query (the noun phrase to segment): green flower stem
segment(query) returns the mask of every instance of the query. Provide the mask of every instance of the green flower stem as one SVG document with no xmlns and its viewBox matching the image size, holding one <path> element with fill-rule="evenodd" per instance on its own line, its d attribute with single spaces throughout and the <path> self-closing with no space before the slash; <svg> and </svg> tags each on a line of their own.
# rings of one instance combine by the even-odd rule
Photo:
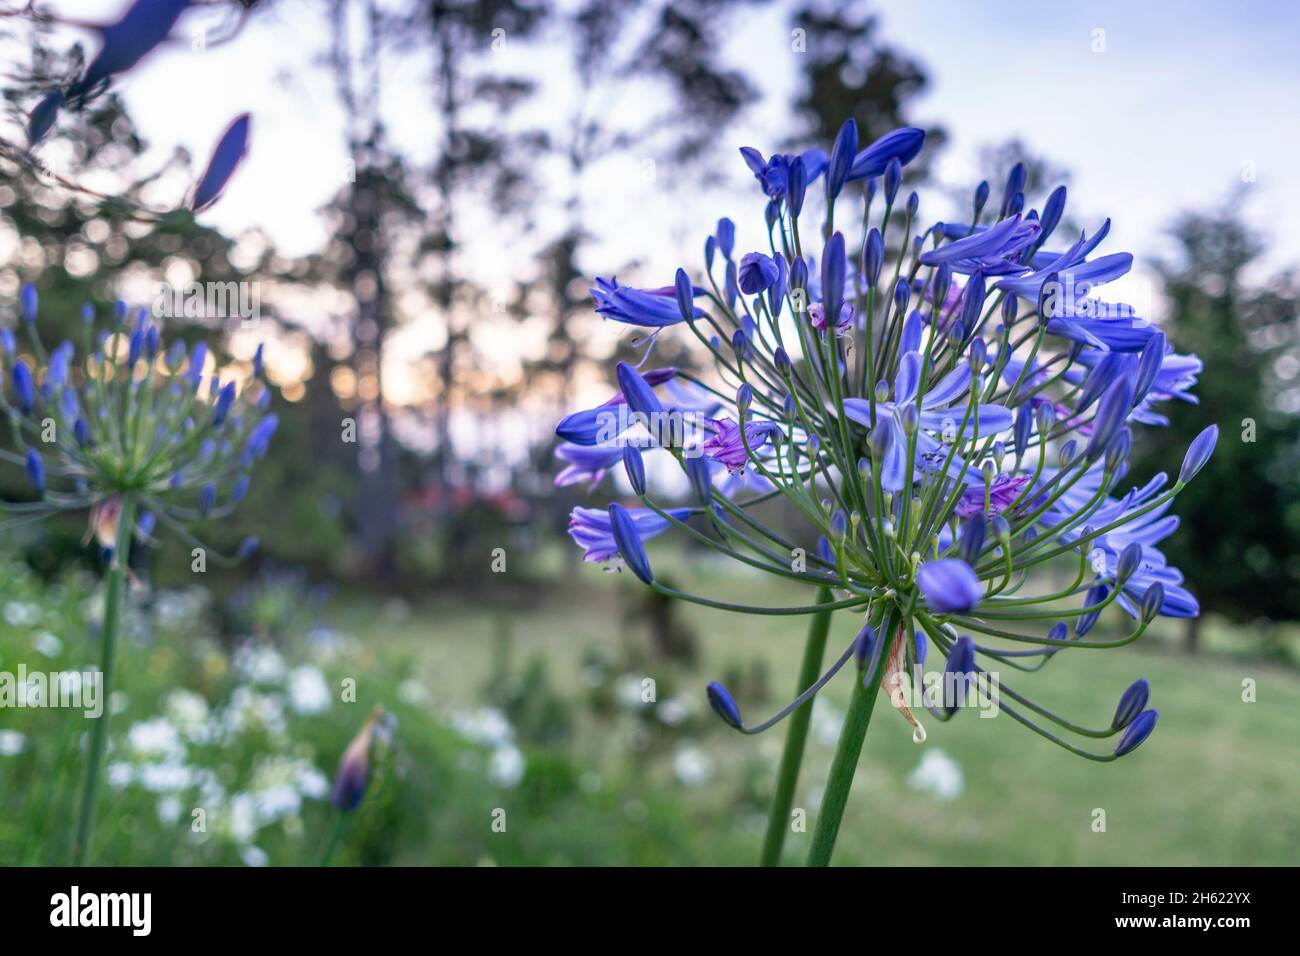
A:
<svg viewBox="0 0 1300 956">
<path fill-rule="evenodd" d="M 93 834 L 101 767 L 106 746 L 110 716 L 116 646 L 120 622 L 123 594 L 134 525 L 135 500 L 130 494 L 122 496 L 114 554 L 107 576 L 107 591 L 101 633 L 101 660 L 103 712 L 94 724 L 76 840 L 72 853 L 72 865 L 82 865 L 88 857 Z"/>
<path fill-rule="evenodd" d="M 885 668 L 884 659 L 888 652 L 888 645 L 882 651 L 882 658 L 869 683 L 864 683 L 860 675 L 855 681 L 854 691 L 831 766 L 807 862 L 807 866 L 828 866 L 831 859 L 841 822 Z M 877 640 L 892 642 L 898 614 L 892 607 L 887 609 L 877 632 Z"/>
<path fill-rule="evenodd" d="M 342 833 L 345 819 L 343 811 L 335 810 L 333 825 L 319 864 L 320 867 L 327 867 L 331 865 L 332 858 Z"/>
<path fill-rule="evenodd" d="M 790 715 L 784 748 L 778 772 L 776 789 L 770 812 L 768 827 L 760 860 L 762 866 L 779 866 L 785 836 L 789 828 L 789 817 L 803 757 L 814 700 L 810 699 Z M 796 691 L 797 697 L 816 681 L 821 672 L 832 613 L 828 608 L 818 612 L 811 622 Z M 830 588 L 824 587 L 818 590 L 817 603 L 823 605 L 831 604 L 832 596 Z"/>
</svg>

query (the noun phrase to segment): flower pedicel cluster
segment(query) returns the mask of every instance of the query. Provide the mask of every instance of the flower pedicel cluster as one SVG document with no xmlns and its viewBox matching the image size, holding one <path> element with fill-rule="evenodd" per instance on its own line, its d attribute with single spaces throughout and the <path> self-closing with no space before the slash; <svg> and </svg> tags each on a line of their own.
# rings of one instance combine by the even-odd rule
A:
<svg viewBox="0 0 1300 956">
<path fill-rule="evenodd" d="M 1091 728 L 1067 720 L 996 679 L 998 670 L 1037 671 L 1062 650 L 1113 648 L 1134 642 L 1156 616 L 1195 617 L 1199 606 L 1156 546 L 1178 526 L 1169 504 L 1211 455 L 1218 431 L 1211 425 L 1192 443 L 1175 483 L 1161 473 L 1135 489 L 1123 486 L 1135 427 L 1164 424 L 1160 403 L 1191 397 L 1201 360 L 1174 352 L 1159 329 L 1126 306 L 1095 298 L 1095 287 L 1128 273 L 1133 257 L 1123 252 L 1089 258 L 1107 235 L 1109 223 L 1059 248 L 1048 246 L 1066 206 L 1063 186 L 1026 213 L 1024 166 L 1014 167 L 996 208 L 982 182 L 967 221 L 920 227 L 918 195 L 900 193 L 903 169 L 923 148 L 922 130 L 898 129 L 859 152 L 855 124 L 848 121 L 830 150 L 765 158 L 753 148 L 741 151 L 766 195 L 767 248 L 738 256 L 733 223 L 724 218 L 706 242 L 703 285 L 679 269 L 673 287 L 643 291 L 599 278 L 593 291 L 599 314 L 654 331 L 683 324 L 711 354 L 715 377 L 618 364 L 619 392 L 604 405 L 567 416 L 558 426 L 564 483 L 593 479 L 621 461 L 643 507 L 575 508 L 569 532 L 591 562 L 620 558 L 646 584 L 666 595 L 750 614 L 824 614 L 839 607 L 861 611 L 866 623 L 833 665 L 772 719 L 750 727 L 724 687 L 710 684 L 708 699 L 724 722 L 746 733 L 762 731 L 801 706 L 852 659 L 861 671 L 827 789 L 830 842 L 877 689 L 883 686 L 923 741 L 925 732 L 902 696 L 903 674 L 921 679 L 931 647 L 943 660 L 942 692 L 925 696 L 924 707 L 939 722 L 996 690 L 1000 711 L 1075 754 L 1104 762 L 1132 752 L 1150 735 L 1157 719 L 1145 679 L 1125 690 L 1110 726 Z M 834 590 L 809 607 L 740 606 L 678 591 L 655 579 L 643 542 L 672 528 L 754 568 Z M 641 449 L 650 446 L 678 458 L 698 499 L 690 508 L 663 508 L 647 490 Z M 812 553 L 755 517 L 754 507 L 782 497 L 806 526 Z M 1134 620 L 1130 634 L 1110 641 L 1086 639 L 1102 611 L 1114 603 Z M 800 217 L 812 184 L 824 184 L 824 219 L 816 257 Z M 707 439 L 694 448 L 664 433 L 660 423 L 691 415 L 701 420 Z M 1049 561 L 1074 556 L 1068 581 L 1046 573 Z M 1115 745 L 1098 753 L 1085 743 L 1116 737 Z M 854 209 L 846 218 L 843 199 L 856 182 Z"/>
</svg>

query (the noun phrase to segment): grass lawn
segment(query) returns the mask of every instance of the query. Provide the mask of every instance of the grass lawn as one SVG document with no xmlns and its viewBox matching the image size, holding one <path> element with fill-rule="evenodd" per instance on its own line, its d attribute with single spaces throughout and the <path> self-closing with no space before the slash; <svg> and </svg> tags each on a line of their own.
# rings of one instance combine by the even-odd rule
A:
<svg viewBox="0 0 1300 956">
<path fill-rule="evenodd" d="M 1123 690 L 1138 676 L 1148 677 L 1161 722 L 1149 742 L 1128 758 L 1105 765 L 1082 760 L 1042 740 L 1004 715 L 989 720 L 967 711 L 945 726 L 924 717 L 930 741 L 918 747 L 903 719 L 882 703 L 877 707 L 838 844 L 836 862 L 866 864 L 1295 865 L 1300 859 L 1300 673 L 1251 658 L 1249 636 L 1212 624 L 1206 628 L 1210 653 L 1188 657 L 1171 641 L 1175 629 L 1150 634 L 1126 649 L 1063 652 L 1040 673 L 1003 675 L 1018 691 L 1082 724 L 1105 727 Z M 401 610 L 367 601 L 340 601 L 335 622 L 360 637 L 374 653 L 404 659 L 440 709 L 473 707 L 494 665 L 501 631 L 510 631 L 514 659 L 541 658 L 558 693 L 576 699 L 583 693 L 583 657 L 593 648 L 628 649 L 622 607 L 645 594 L 628 573 L 615 578 L 590 565 L 556 574 L 558 583 L 529 602 L 446 598 Z M 588 715 L 581 718 L 573 748 L 580 758 L 634 789 L 669 788 L 688 807 L 694 862 L 744 863 L 757 854 L 763 823 L 760 800 L 741 798 L 749 778 L 769 789 L 785 727 L 756 738 L 738 736 L 714 720 L 699 719 L 698 742 L 713 768 L 708 783 L 690 788 L 642 759 L 611 726 Z M 700 640 L 698 667 L 648 663 L 644 673 L 680 694 L 706 717 L 704 686 L 709 679 L 762 666 L 770 689 L 763 700 L 738 693 L 739 705 L 753 721 L 783 706 L 796 678 L 807 618 L 739 616 L 688 605 L 680 610 Z M 765 576 L 741 577 L 731 567 L 677 561 L 675 574 L 701 594 L 774 605 L 810 603 L 812 593 Z M 823 694 L 796 799 L 812 821 L 850 683 L 843 674 Z M 937 748 L 958 764 L 965 783 L 959 795 L 947 800 L 916 789 L 907 782 L 927 751 Z M 845 611 L 835 616 L 827 657 L 848 645 L 858 625 Z M 811 835 L 793 832 L 787 840 L 786 862 L 801 861 Z M 1257 702 L 1242 701 L 1245 679 L 1255 681 Z M 1105 813 L 1104 833 L 1095 828 L 1099 810 Z"/>
</svg>

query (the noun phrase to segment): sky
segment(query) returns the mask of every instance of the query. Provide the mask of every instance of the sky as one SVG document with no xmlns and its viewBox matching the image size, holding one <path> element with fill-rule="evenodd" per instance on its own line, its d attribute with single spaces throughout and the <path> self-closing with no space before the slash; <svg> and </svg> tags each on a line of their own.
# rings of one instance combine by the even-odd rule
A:
<svg viewBox="0 0 1300 956">
<path fill-rule="evenodd" d="M 979 149 L 1019 136 L 1038 155 L 1070 171 L 1070 213 L 1090 231 L 1109 215 L 1113 228 L 1102 252 L 1132 251 L 1137 264 L 1112 295 L 1142 307 L 1148 300 L 1152 260 L 1171 251 L 1165 230 L 1180 210 L 1213 208 L 1239 189 L 1250 218 L 1270 239 L 1269 268 L 1300 262 L 1300 186 L 1294 158 L 1300 154 L 1300 70 L 1292 48 L 1300 30 L 1300 4 L 1288 2 L 1023 2 L 1019 0 L 893 0 L 872 4 L 888 42 L 920 60 L 930 75 L 930 87 L 911 107 L 917 120 L 945 125 L 951 139 L 937 166 L 940 182 L 965 183 L 1002 174 L 976 170 Z M 319 0 L 281 0 L 260 13 L 233 43 L 205 50 L 202 39 L 203 14 L 186 14 L 173 41 L 128 75 L 119 88 L 159 158 L 184 145 L 201 163 L 232 116 L 252 110 L 254 122 L 250 157 L 206 221 L 233 234 L 259 228 L 291 256 L 315 251 L 326 238 L 319 211 L 347 176 L 341 119 L 331 80 L 316 63 L 329 41 Z M 721 188 L 666 194 L 657 183 L 673 169 L 646 176 L 644 158 L 628 155 L 597 165 L 582 192 L 598 241 L 583 260 L 594 276 L 634 265 L 619 278 L 665 285 L 678 265 L 696 266 L 702 240 L 722 214 L 737 220 L 741 245 L 762 246 L 762 202 L 735 148 L 745 144 L 771 153 L 791 130 L 787 104 L 796 86 L 799 54 L 791 50 L 789 3 L 776 1 L 745 12 L 729 29 L 725 58 L 748 64 L 762 84 L 763 99 L 718 139 L 717 162 L 728 177 Z M 427 161 L 437 137 L 427 66 L 414 58 L 387 60 L 385 114 L 393 141 L 415 158 Z M 559 115 L 573 89 L 565 54 L 554 37 L 531 47 L 506 36 L 501 65 L 536 77 L 544 86 L 524 116 Z M 514 255 L 501 256 L 502 236 L 489 221 L 466 219 L 467 269 L 488 285 L 506 286 L 525 256 L 522 236 Z M 88 21 L 113 19 L 123 0 L 50 0 L 63 17 Z M 438 345 L 442 332 L 436 316 L 414 316 L 405 343 L 413 354 Z M 603 105 L 610 109 L 657 112 L 656 89 L 646 86 Z M 922 218 L 941 219 L 955 211 L 923 194 Z M 67 27 L 68 42 L 89 34 Z M 185 183 L 165 183 L 178 196 Z"/>
</svg>

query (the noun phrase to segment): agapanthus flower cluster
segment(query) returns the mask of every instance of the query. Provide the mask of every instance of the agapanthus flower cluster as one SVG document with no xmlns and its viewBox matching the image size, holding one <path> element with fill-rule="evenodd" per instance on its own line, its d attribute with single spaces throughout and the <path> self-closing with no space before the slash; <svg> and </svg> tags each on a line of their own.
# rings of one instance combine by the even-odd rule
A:
<svg viewBox="0 0 1300 956">
<path fill-rule="evenodd" d="M 253 360 L 252 375 L 241 390 L 234 375 L 222 376 L 202 341 L 190 349 L 180 340 L 167 347 L 148 309 L 131 310 L 118 302 L 104 328 L 98 328 L 94 307 L 84 308 L 80 350 L 68 339 L 48 351 L 40 339 L 37 290 L 26 284 L 21 290 L 19 329 L 0 328 L 0 405 L 10 425 L 10 449 L 0 449 L 0 459 L 25 470 L 33 500 L 0 503 L 0 527 L 39 520 L 54 513 L 90 509 L 90 532 L 107 553 L 117 547 L 119 522 L 125 511 L 137 540 L 149 541 L 164 526 L 218 562 L 229 560 L 199 542 L 188 529 L 194 522 L 228 516 L 247 494 L 254 463 L 266 453 L 279 419 L 269 411 L 271 391 L 264 379 L 263 350 L 259 345 Z M 257 539 L 247 538 L 235 558 L 246 556 L 257 547 Z"/>
<path fill-rule="evenodd" d="M 1132 487 L 1127 462 L 1138 426 L 1161 425 L 1170 400 L 1192 401 L 1200 360 L 1174 351 L 1160 328 L 1128 306 L 1101 299 L 1096 290 L 1132 268 L 1129 253 L 1096 254 L 1110 224 L 1062 239 L 1063 185 L 1028 209 L 1024 165 L 1012 168 L 999 200 L 981 182 L 970 213 L 954 224 L 922 220 L 918 194 L 903 191 L 904 167 L 922 151 L 924 132 L 901 128 L 860 151 L 854 122 L 845 122 L 831 150 L 765 158 L 753 148 L 740 151 L 766 197 L 766 233 L 740 245 L 733 222 L 723 218 L 705 242 L 703 272 L 678 271 L 673 286 L 639 290 L 602 277 L 595 285 L 596 310 L 607 318 L 659 332 L 680 325 L 712 362 L 711 375 L 669 368 L 617 365 L 618 392 L 602 406 L 568 415 L 557 428 L 565 481 L 598 480 L 621 461 L 641 505 L 574 509 L 570 533 L 590 561 L 621 561 L 646 584 L 666 595 L 750 614 L 805 614 L 843 607 L 863 613 L 864 625 L 829 671 L 771 720 L 748 726 L 726 688 L 711 683 L 707 695 L 722 720 L 745 733 L 767 728 L 802 703 L 852 660 L 865 686 L 882 686 L 922 741 L 921 708 L 940 721 L 996 693 L 1000 711 L 1080 756 L 1110 761 L 1139 747 L 1157 723 L 1145 679 L 1124 690 L 1110 724 L 1094 728 L 1072 722 L 1018 692 L 1002 673 L 1039 670 L 1059 653 L 1120 647 L 1136 640 L 1156 616 L 1195 617 L 1198 604 L 1157 546 L 1178 527 L 1169 505 L 1210 456 L 1218 433 L 1211 425 L 1192 444 L 1175 481 L 1160 473 Z M 797 608 L 741 605 L 671 588 L 655 576 L 644 542 L 670 530 L 770 574 L 832 589 L 832 601 Z M 667 508 L 647 485 L 644 455 L 672 455 L 686 472 L 695 500 L 689 508 Z M 1123 636 L 1100 640 L 1091 634 L 1100 614 L 1114 604 L 1132 623 Z M 781 498 L 793 516 L 779 529 L 760 519 Z M 909 708 L 904 678 L 927 691 Z M 1087 743 L 1117 737 L 1099 753 Z"/>
</svg>

